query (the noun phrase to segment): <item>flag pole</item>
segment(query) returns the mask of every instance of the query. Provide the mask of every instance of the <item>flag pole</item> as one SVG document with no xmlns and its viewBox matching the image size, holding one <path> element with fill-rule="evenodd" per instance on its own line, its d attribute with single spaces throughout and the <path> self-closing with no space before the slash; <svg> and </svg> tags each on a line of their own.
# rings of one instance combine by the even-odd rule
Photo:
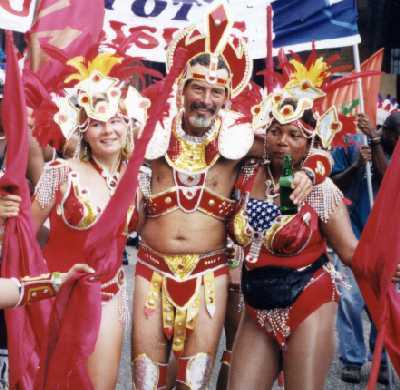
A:
<svg viewBox="0 0 400 390">
<path fill-rule="evenodd" d="M 371 162 L 367 162 L 366 167 L 366 172 L 368 192 L 370 205 L 372 209 L 372 207 L 374 202 L 372 184 Z M 354 64 L 356 72 L 361 72 L 361 65 L 359 51 L 359 47 L 357 43 L 352 46 L 353 52 Z M 365 113 L 364 94 L 363 96 L 362 79 L 357 77 L 358 92 L 360 101 L 360 109 L 361 113 Z M 363 144 L 367 146 L 368 142 L 367 138 L 365 134 L 363 134 Z"/>
<path fill-rule="evenodd" d="M 274 85 L 274 81 L 272 77 L 274 69 L 273 56 L 273 12 L 272 7 L 269 3 L 266 8 L 266 36 L 267 34 L 266 41 L 266 68 L 267 72 L 264 76 L 264 86 L 268 93 L 272 93 Z"/>
</svg>

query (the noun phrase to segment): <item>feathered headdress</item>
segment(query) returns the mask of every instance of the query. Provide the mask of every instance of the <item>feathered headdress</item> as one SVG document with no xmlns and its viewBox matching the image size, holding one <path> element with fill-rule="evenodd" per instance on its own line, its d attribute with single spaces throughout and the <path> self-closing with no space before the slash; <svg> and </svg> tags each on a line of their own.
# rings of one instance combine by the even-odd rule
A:
<svg viewBox="0 0 400 390">
<path fill-rule="evenodd" d="M 355 132 L 354 118 L 339 113 L 334 105 L 322 111 L 322 100 L 328 92 L 352 83 L 357 77 L 366 77 L 377 74 L 377 72 L 350 73 L 342 78 L 332 78 L 335 73 L 349 70 L 348 66 L 338 66 L 334 65 L 340 57 L 336 55 L 331 56 L 327 59 L 318 56 L 314 47 L 304 64 L 300 56 L 295 53 L 291 53 L 292 57 L 290 61 L 281 49 L 279 56 L 279 63 L 282 73 L 261 72 L 266 77 L 272 77 L 276 88 L 272 93 L 266 96 L 261 103 L 253 107 L 253 126 L 256 132 L 269 127 L 274 119 L 282 124 L 294 123 L 303 133 L 308 138 L 318 135 L 321 140 L 323 148 L 328 149 L 332 146 L 343 145 L 344 127 L 347 133 Z M 316 127 L 312 128 L 301 120 L 305 110 L 312 109 L 316 120 Z M 290 104 L 286 104 L 287 99 L 295 102 L 295 108 Z"/>
<path fill-rule="evenodd" d="M 50 145 L 60 149 L 66 140 L 70 138 L 75 131 L 86 126 L 88 118 L 105 121 L 119 114 L 134 119 L 138 128 L 143 128 L 147 119 L 147 111 L 150 105 L 150 101 L 142 96 L 133 86 L 129 85 L 129 81 L 120 77 L 135 74 L 142 75 L 146 73 L 160 77 L 159 73 L 146 68 L 136 59 L 124 56 L 121 50 L 117 50 L 113 53 L 99 51 L 99 46 L 91 48 L 86 55 L 67 60 L 63 52 L 49 45 L 44 46 L 47 53 L 65 64 L 61 79 L 57 88 L 48 90 L 32 72 L 25 71 L 25 80 L 27 88 L 28 100 L 34 109 L 35 124 L 33 134 L 42 145 Z M 112 47 L 118 47 L 116 42 L 111 42 Z"/>
<path fill-rule="evenodd" d="M 196 26 L 192 26 L 177 32 L 173 39 L 169 45 L 167 55 L 167 70 L 170 68 L 174 60 L 176 49 L 180 47 L 187 50 L 189 59 L 188 63 L 181 77 L 182 83 L 189 79 L 195 79 L 205 81 L 226 88 L 228 92 L 229 96 L 235 97 L 245 88 L 252 75 L 252 62 L 249 57 L 247 50 L 247 46 L 242 37 L 235 35 L 232 28 L 233 24 L 233 20 L 229 17 L 226 7 L 221 4 L 209 13 L 206 19 L 206 27 L 202 30 Z M 190 61 L 203 54 L 210 54 L 210 64 L 206 67 L 191 67 Z M 228 72 L 221 72 L 218 68 L 219 58 L 222 58 L 228 68 Z"/>
</svg>

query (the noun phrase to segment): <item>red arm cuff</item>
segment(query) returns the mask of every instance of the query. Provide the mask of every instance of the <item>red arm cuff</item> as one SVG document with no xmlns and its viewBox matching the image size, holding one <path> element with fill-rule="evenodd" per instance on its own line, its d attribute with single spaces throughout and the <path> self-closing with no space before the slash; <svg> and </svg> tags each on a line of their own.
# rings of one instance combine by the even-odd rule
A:
<svg viewBox="0 0 400 390">
<path fill-rule="evenodd" d="M 21 293 L 20 300 L 17 306 L 28 304 L 52 297 L 56 295 L 57 291 L 57 283 L 55 280 L 56 276 L 52 274 L 44 274 L 36 277 L 29 277 L 31 276 L 24 277 L 20 280 L 21 288 Z"/>
<path fill-rule="evenodd" d="M 316 153 L 306 158 L 303 164 L 303 169 L 308 170 L 313 173 L 314 179 L 314 185 L 320 184 L 324 181 L 326 177 L 330 176 L 332 169 L 332 165 L 330 159 L 328 155 Z"/>
</svg>

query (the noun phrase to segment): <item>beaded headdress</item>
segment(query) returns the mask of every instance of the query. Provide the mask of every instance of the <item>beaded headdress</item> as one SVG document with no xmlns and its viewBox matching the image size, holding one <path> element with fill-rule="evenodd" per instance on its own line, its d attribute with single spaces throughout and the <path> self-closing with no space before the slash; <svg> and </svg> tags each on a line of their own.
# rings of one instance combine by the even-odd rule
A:
<svg viewBox="0 0 400 390">
<path fill-rule="evenodd" d="M 293 124 L 300 129 L 305 137 L 310 138 L 318 135 L 324 148 L 329 150 L 336 142 L 340 143 L 337 136 L 342 131 L 345 118 L 337 111 L 336 107 L 332 106 L 325 110 L 321 110 L 321 100 L 325 97 L 326 93 L 353 81 L 358 75 L 354 74 L 333 81 L 331 77 L 334 72 L 343 71 L 347 66 L 335 67 L 333 65 L 339 56 L 331 56 L 326 60 L 317 56 L 315 48 L 303 65 L 301 58 L 292 52 L 293 58 L 289 61 L 282 51 L 279 57 L 282 73 L 275 73 L 269 76 L 274 78 L 276 87 L 274 91 L 263 98 L 261 102 L 253 107 L 253 127 L 257 133 L 271 125 L 274 120 L 281 124 Z M 305 110 L 312 110 L 316 123 L 315 128 L 308 125 L 302 120 Z M 290 105 L 288 101 L 296 103 Z M 348 118 L 345 123 L 349 123 Z"/>
<path fill-rule="evenodd" d="M 234 35 L 233 28 L 233 20 L 228 16 L 227 10 L 222 3 L 209 13 L 206 19 L 206 25 L 203 31 L 197 26 L 192 26 L 177 32 L 170 44 L 168 48 L 167 57 L 167 70 L 171 67 L 177 48 L 181 47 L 188 51 L 188 63 L 180 79 L 183 86 L 187 80 L 192 79 L 200 80 L 226 88 L 229 97 L 235 97 L 240 93 L 250 80 L 252 73 L 252 62 L 249 57 L 246 44 L 242 37 Z M 190 61 L 203 54 L 210 54 L 210 63 L 207 67 L 191 66 Z M 218 63 L 221 58 L 225 62 L 229 72 L 223 72 L 218 69 Z"/>
</svg>

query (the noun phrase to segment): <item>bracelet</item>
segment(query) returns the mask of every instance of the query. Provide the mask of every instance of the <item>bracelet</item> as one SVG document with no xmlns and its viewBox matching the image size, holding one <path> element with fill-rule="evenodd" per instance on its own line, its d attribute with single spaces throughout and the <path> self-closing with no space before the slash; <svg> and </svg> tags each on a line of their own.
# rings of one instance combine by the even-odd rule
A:
<svg viewBox="0 0 400 390">
<path fill-rule="evenodd" d="M 381 137 L 379 136 L 375 137 L 370 138 L 370 141 L 371 145 L 379 145 L 381 142 Z"/>
<path fill-rule="evenodd" d="M 55 296 L 57 292 L 52 280 L 52 275 L 48 274 L 44 274 L 34 277 L 26 276 L 20 279 L 19 282 L 21 285 L 20 301 L 19 299 L 18 306 L 32 303 L 37 301 Z"/>
<path fill-rule="evenodd" d="M 306 167 L 304 167 L 300 170 L 305 173 L 308 178 L 310 179 L 313 186 L 315 185 L 315 175 L 314 171 L 310 168 Z"/>
<path fill-rule="evenodd" d="M 56 292 L 58 292 L 61 286 L 63 281 L 62 278 L 62 274 L 59 272 L 53 272 L 51 275 L 51 282 Z"/>
</svg>

